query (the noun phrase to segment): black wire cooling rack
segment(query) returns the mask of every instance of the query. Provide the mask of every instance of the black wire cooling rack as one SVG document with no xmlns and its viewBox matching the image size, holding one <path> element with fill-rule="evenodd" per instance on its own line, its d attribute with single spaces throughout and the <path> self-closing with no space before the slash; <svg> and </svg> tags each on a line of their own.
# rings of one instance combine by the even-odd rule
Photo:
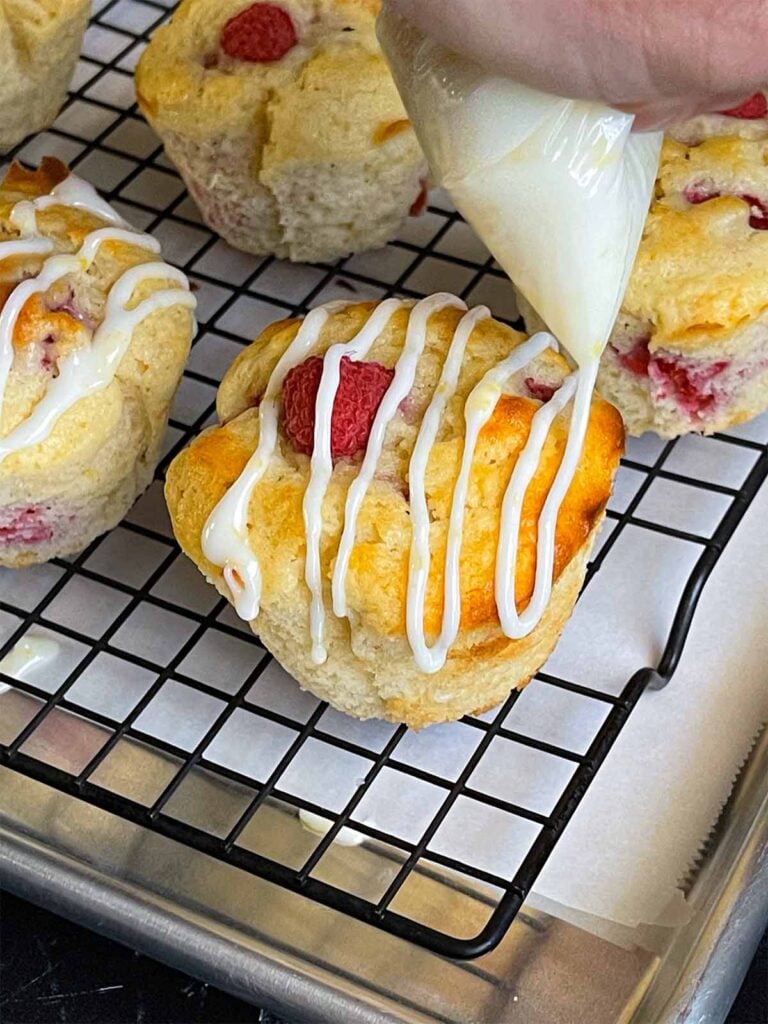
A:
<svg viewBox="0 0 768 1024">
<path fill-rule="evenodd" d="M 504 935 L 644 689 L 664 686 L 676 669 L 700 593 L 711 571 L 768 473 L 768 446 L 747 436 L 724 436 L 701 443 L 724 445 L 749 457 L 749 469 L 736 485 L 689 476 L 673 457 L 677 442 L 661 443 L 648 461 L 623 460 L 641 482 L 624 508 L 608 512 L 613 528 L 588 569 L 587 587 L 628 527 L 661 533 L 701 551 L 681 596 L 663 655 L 655 668 L 639 668 L 617 695 L 544 672 L 533 685 L 569 692 L 606 713 L 586 749 L 577 752 L 516 728 L 517 693 L 491 715 L 464 718 L 463 727 L 472 731 L 472 751 L 457 774 L 430 770 L 402 756 L 405 727 L 391 728 L 384 743 L 367 745 L 328 727 L 327 706 L 317 703 L 304 715 L 255 703 L 251 695 L 271 663 L 258 641 L 227 616 L 225 602 L 208 590 L 205 604 L 188 600 L 182 558 L 161 519 L 138 513 L 71 561 L 58 560 L 31 579 L 22 602 L 11 599 L 5 582 L 0 589 L 0 614 L 7 622 L 0 658 L 31 628 L 52 632 L 78 649 L 74 665 L 53 689 L 0 675 L 10 691 L 26 700 L 24 716 L 10 736 L 3 728 L 0 703 L 0 764 L 372 925 L 452 958 L 472 958 L 492 950 Z M 410 223 L 402 239 L 381 252 L 326 266 L 296 268 L 231 252 L 201 224 L 195 208 L 133 102 L 132 72 L 143 45 L 174 4 L 147 0 L 114 0 L 96 5 L 72 93 L 53 130 L 18 147 L 18 158 L 35 164 L 44 153 L 58 155 L 101 188 L 131 222 L 161 237 L 167 257 L 187 272 L 201 296 L 200 329 L 169 431 L 169 448 L 158 472 L 213 417 L 215 388 L 231 357 L 269 320 L 296 314 L 333 295 L 421 295 L 437 288 L 456 291 L 470 302 L 489 302 L 497 315 L 514 314 L 505 278 L 458 216 L 438 195 L 424 216 Z M 435 849 L 434 839 L 462 801 L 533 826 L 532 840 L 508 877 Z M 557 760 L 568 769 L 568 779 L 546 814 L 485 791 L 474 782 L 476 772 L 493 743 L 504 739 Z M 489 918 L 478 935 L 463 939 L 391 908 L 413 872 L 435 872 L 494 894 Z M 244 846 L 241 839 L 264 805 L 274 803 L 323 815 L 331 826 L 301 865 L 288 864 Z M 373 900 L 324 881 L 317 870 L 343 827 L 348 826 L 397 855 L 385 889 Z M 437 792 L 433 810 L 415 839 L 366 824 L 355 813 L 383 773 L 395 772 L 404 783 L 426 784 Z M 335 810 L 293 794 L 285 779 L 313 744 L 359 759 L 366 766 Z M 720 496 L 719 524 L 706 535 L 643 517 L 641 503 L 658 480 L 690 487 L 693 499 L 705 492 Z M 225 831 L 174 817 L 174 798 L 200 770 L 238 787 L 243 799 Z M 280 729 L 286 740 L 261 778 L 223 765 L 209 755 L 212 746 L 242 714 L 253 729 Z M 171 768 L 151 798 L 139 798 L 105 782 L 103 768 L 127 744 L 146 745 L 163 755 Z M 182 686 L 210 709 L 194 739 L 186 742 L 144 730 L 141 718 L 171 686 Z M 248 645 L 247 665 L 238 684 L 223 692 L 213 669 L 207 674 L 188 669 L 190 657 L 209 636 Z M 82 696 L 83 681 L 107 659 L 116 671 L 142 677 L 143 685 L 119 713 L 104 713 Z M 82 725 L 85 718 L 99 737 L 76 764 L 58 761 L 38 739 L 47 724 L 66 719 Z M 75 587 L 90 594 L 88 607 L 110 605 L 111 615 L 90 622 L 59 614 Z M 115 532 L 142 567 L 130 572 L 109 563 Z M 138 507 L 157 505 L 158 485 Z"/>
</svg>

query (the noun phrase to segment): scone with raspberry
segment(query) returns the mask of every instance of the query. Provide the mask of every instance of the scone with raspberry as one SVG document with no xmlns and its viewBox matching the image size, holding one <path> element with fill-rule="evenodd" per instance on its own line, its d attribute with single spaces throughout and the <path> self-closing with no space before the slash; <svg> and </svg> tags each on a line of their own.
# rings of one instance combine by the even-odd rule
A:
<svg viewBox="0 0 768 1024">
<path fill-rule="evenodd" d="M 768 408 L 768 124 L 752 122 L 755 136 L 710 134 L 690 145 L 668 137 L 663 148 L 654 201 L 649 212 L 637 258 L 617 321 L 602 359 L 598 385 L 602 393 L 620 408 L 630 434 L 651 430 L 667 438 L 691 432 L 714 433 L 754 417 Z M 522 296 L 519 304 L 530 330 L 541 322 Z M 752 109 L 765 114 L 763 104 Z"/>
<path fill-rule="evenodd" d="M 171 463 L 165 489 L 174 530 L 183 549 L 301 685 L 340 709 L 361 718 L 378 717 L 418 727 L 490 708 L 531 678 L 552 651 L 576 600 L 623 448 L 623 429 L 618 411 L 597 395 L 587 397 L 587 434 L 562 504 L 551 502 L 569 438 L 573 377 L 564 359 L 549 348 L 549 335 L 531 339 L 495 321 L 484 307 L 471 310 L 457 297 L 438 293 L 418 303 L 397 300 L 316 308 L 303 319 L 276 323 L 239 356 L 223 380 L 216 402 L 220 423 L 206 431 Z M 526 619 L 525 629 L 509 624 L 516 608 Z M 541 446 L 531 459 L 530 443 Z M 515 520 L 516 538 L 506 528 Z"/>
<path fill-rule="evenodd" d="M 354 252 L 381 247 L 393 238 L 422 194 L 427 167 L 376 39 L 374 26 L 379 0 L 286 0 L 250 3 L 239 0 L 183 0 L 171 21 L 156 32 L 137 69 L 137 92 L 142 111 L 161 137 L 209 226 L 235 247 L 256 254 L 272 254 L 298 261 L 330 261 Z"/>
<path fill-rule="evenodd" d="M 150 480 L 157 461 L 170 406 L 188 353 L 194 328 L 194 299 L 182 274 L 161 260 L 156 240 L 129 227 L 87 183 L 70 174 L 61 162 L 48 159 L 33 173 L 13 164 L 0 188 L 0 565 L 18 567 L 77 552 L 120 520 Z"/>
</svg>

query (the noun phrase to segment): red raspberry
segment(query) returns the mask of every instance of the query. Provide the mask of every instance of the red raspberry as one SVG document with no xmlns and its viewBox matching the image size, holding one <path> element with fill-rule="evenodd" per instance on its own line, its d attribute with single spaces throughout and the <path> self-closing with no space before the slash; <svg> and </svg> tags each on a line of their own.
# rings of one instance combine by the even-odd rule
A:
<svg viewBox="0 0 768 1024">
<path fill-rule="evenodd" d="M 6 506 L 0 509 L 0 546 L 11 545 L 37 544 L 46 542 L 52 538 L 55 532 L 48 515 L 49 510 L 42 506 L 22 506 L 12 507 Z"/>
<path fill-rule="evenodd" d="M 760 119 L 765 117 L 768 112 L 768 102 L 765 96 L 762 92 L 758 92 L 736 107 L 719 112 L 724 115 L 740 119 Z"/>
<path fill-rule="evenodd" d="M 650 375 L 661 392 L 661 397 L 671 396 L 693 417 L 702 417 L 717 405 L 718 397 L 716 391 L 718 382 L 716 378 L 730 367 L 729 361 L 716 361 L 697 367 L 686 364 L 684 360 L 656 356 L 650 365 Z"/>
<path fill-rule="evenodd" d="M 739 196 L 750 206 L 750 215 L 749 224 L 753 229 L 762 230 L 768 230 L 768 208 L 764 202 L 752 196 L 746 195 Z"/>
<path fill-rule="evenodd" d="M 271 3 L 255 3 L 232 18 L 225 25 L 221 35 L 221 46 L 225 53 L 235 59 L 251 62 L 275 62 L 285 56 L 297 43 L 297 34 L 291 17 L 282 7 Z"/>
<path fill-rule="evenodd" d="M 421 179 L 420 185 L 421 185 L 420 191 L 410 208 L 409 212 L 411 216 L 419 216 L 424 213 L 427 207 L 429 195 L 428 184 L 426 179 Z"/>
<path fill-rule="evenodd" d="M 650 355 L 649 346 L 650 340 L 650 336 L 646 336 L 636 341 L 632 348 L 624 352 L 617 351 L 618 358 L 622 366 L 627 370 L 639 376 L 647 376 L 649 371 Z"/>
<path fill-rule="evenodd" d="M 539 381 L 532 377 L 527 377 L 524 381 L 526 387 L 531 396 L 539 400 L 544 403 L 548 402 L 553 396 L 556 390 L 558 390 L 558 386 L 546 384 L 545 382 Z"/>
<path fill-rule="evenodd" d="M 717 191 L 712 191 L 702 184 L 694 184 L 687 187 L 684 193 L 685 200 L 694 206 L 708 201 L 715 198 L 719 198 L 721 193 Z"/>
<path fill-rule="evenodd" d="M 56 368 L 58 362 L 56 350 L 56 340 L 51 334 L 42 339 L 41 365 L 43 370 L 47 372 Z"/>
<path fill-rule="evenodd" d="M 758 230 L 768 230 L 768 205 L 758 198 L 745 194 L 739 194 L 738 197 L 748 204 L 750 211 L 749 223 L 752 228 Z M 686 189 L 684 195 L 688 202 L 695 205 L 720 197 L 721 193 L 717 191 L 709 191 L 702 185 L 695 184 Z"/>
<path fill-rule="evenodd" d="M 333 407 L 331 426 L 331 453 L 334 460 L 344 457 L 351 457 L 365 449 L 377 410 L 394 376 L 395 371 L 375 362 L 353 361 L 348 357 L 343 357 L 340 366 L 340 379 Z M 283 409 L 284 429 L 294 448 L 303 454 L 311 455 L 314 447 L 315 405 L 323 368 L 323 359 L 314 355 L 288 372 L 283 385 Z"/>
</svg>

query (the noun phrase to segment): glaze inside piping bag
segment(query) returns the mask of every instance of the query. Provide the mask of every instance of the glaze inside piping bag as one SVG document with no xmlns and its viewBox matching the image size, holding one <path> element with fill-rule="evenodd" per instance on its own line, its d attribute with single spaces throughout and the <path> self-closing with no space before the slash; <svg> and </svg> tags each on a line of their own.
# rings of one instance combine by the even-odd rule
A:
<svg viewBox="0 0 768 1024">
<path fill-rule="evenodd" d="M 432 41 L 385 7 L 377 25 L 379 37 L 404 103 L 431 167 L 434 180 L 449 191 L 457 207 L 579 367 L 600 356 L 618 313 L 639 244 L 657 170 L 662 133 L 631 134 L 633 117 L 595 103 L 562 99 L 484 72 L 480 67 Z"/>
</svg>

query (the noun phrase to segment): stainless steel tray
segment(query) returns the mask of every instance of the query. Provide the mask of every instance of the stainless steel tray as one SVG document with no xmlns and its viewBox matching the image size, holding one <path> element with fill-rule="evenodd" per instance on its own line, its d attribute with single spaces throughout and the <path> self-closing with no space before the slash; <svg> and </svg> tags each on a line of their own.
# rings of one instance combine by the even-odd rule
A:
<svg viewBox="0 0 768 1024">
<path fill-rule="evenodd" d="M 256 649 L 178 558 L 159 522 L 156 487 L 132 515 L 132 523 L 94 546 L 80 559 L 31 575 L 19 596 L 0 593 L 0 634 L 8 617 L 40 623 L 68 644 L 62 675 L 40 686 L 60 704 L 50 716 L 55 729 L 66 722 L 66 743 L 48 745 L 44 736 L 34 736 L 33 756 L 72 777 L 109 747 L 111 758 L 101 777 L 115 801 L 89 802 L 85 780 L 67 791 L 0 766 L 0 884 L 243 997 L 303 1020 L 557 1022 L 722 1021 L 768 917 L 768 742 L 764 736 L 753 752 L 688 894 L 693 914 L 685 928 L 648 930 L 633 943 L 607 940 L 526 904 L 497 949 L 471 962 L 452 962 L 277 885 L 133 821 L 125 808 L 150 808 L 179 767 L 176 747 L 135 727 L 136 709 L 101 715 L 86 684 L 65 712 L 74 676 L 80 684 L 92 678 L 74 667 L 86 648 L 89 670 L 100 656 L 135 673 L 115 684 L 159 699 L 178 681 L 203 700 L 228 699 L 226 714 L 245 699 Z M 337 267 L 295 268 L 234 254 L 209 234 L 133 104 L 132 70 L 147 36 L 173 5 L 155 0 L 98 0 L 71 98 L 53 129 L 23 146 L 22 159 L 58 154 L 107 192 L 130 220 L 160 236 L 170 259 L 184 267 L 198 286 L 204 326 L 174 411 L 168 448 L 177 448 L 209 418 L 216 380 L 241 345 L 262 323 L 334 295 L 419 294 L 448 287 L 510 319 L 516 314 L 508 285 L 478 242 L 439 195 L 425 218 L 410 223 L 401 241 L 378 254 L 354 258 Z M 419 863 L 409 877 L 410 916 L 446 933 L 459 921 L 474 936 L 498 902 L 499 892 L 478 873 L 456 872 L 445 857 Z M 671 448 L 660 447 L 624 469 L 642 484 L 613 517 L 616 537 L 627 524 L 714 552 L 711 539 L 638 517 L 642 496 L 654 480 L 693 486 L 736 509 L 741 499 L 738 483 L 706 483 L 663 469 Z M 192 786 L 178 791 L 180 818 L 218 825 L 243 806 L 243 782 L 236 773 L 198 774 L 207 734 L 204 729 L 183 747 L 196 761 Z M 373 837 L 364 847 L 330 846 L 323 859 L 323 883 L 340 892 L 366 892 L 371 880 L 388 879 L 409 849 Z M 296 823 L 296 806 L 271 797 L 259 810 L 259 851 L 278 846 L 282 863 L 301 863 L 307 852 L 307 833 Z M 208 636 L 229 644 L 228 658 L 249 643 L 242 679 L 210 681 L 181 659 Z M 309 710 L 292 708 L 296 721 L 265 708 L 261 718 L 308 734 Z M 0 730 L 23 727 L 35 700 L 20 693 Z M 731 439 L 732 456 L 757 457 L 764 445 Z M 152 630 L 131 628 L 133 613 L 160 617 Z M 87 599 L 76 589 L 56 603 L 60 587 L 92 590 Z M 581 697 L 617 702 L 581 686 Z M 156 651 L 158 637 L 175 653 Z"/>
<path fill-rule="evenodd" d="M 449 961 L 342 915 L 6 769 L 0 769 L 0 883 L 15 892 L 242 997 L 302 1021 L 515 1022 L 530 1024 L 719 1022 L 724 1020 L 768 919 L 768 735 L 764 733 L 741 776 L 689 894 L 693 915 L 685 926 L 654 937 L 658 952 L 622 948 L 548 915 L 524 908 L 498 949 L 470 964 Z M 452 891 L 437 879 L 421 876 L 419 897 L 451 914 L 454 899 L 466 910 L 468 893 Z M 349 848 L 337 847 L 332 868 L 341 877 L 356 866 L 348 862 Z M 159 752 L 148 752 L 150 760 L 163 758 Z M 471 896 L 482 903 L 482 891 Z"/>
</svg>

